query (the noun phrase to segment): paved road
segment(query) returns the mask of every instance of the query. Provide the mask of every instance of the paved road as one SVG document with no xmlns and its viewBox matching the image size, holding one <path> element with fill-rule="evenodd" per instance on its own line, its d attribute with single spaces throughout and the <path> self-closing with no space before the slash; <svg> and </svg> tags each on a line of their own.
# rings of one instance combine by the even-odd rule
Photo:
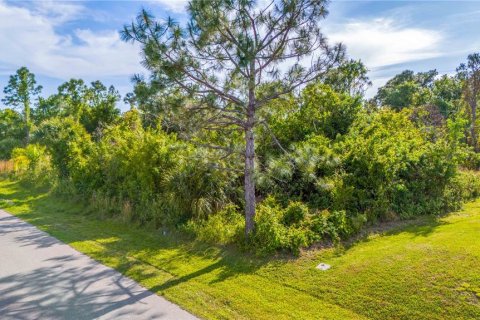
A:
<svg viewBox="0 0 480 320">
<path fill-rule="evenodd" d="M 96 262 L 27 223 L 5 212 L 0 210 L 0 319 L 150 319 L 194 319 L 196 318 L 175 305 L 145 289 L 132 280 L 111 269 Z"/>
</svg>

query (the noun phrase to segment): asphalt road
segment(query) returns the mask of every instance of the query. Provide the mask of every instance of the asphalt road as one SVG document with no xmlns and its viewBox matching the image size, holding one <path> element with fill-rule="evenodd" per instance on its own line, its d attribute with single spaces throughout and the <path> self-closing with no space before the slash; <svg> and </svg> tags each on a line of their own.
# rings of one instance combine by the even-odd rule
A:
<svg viewBox="0 0 480 320">
<path fill-rule="evenodd" d="M 5 212 L 0 209 L 0 319 L 134 319 L 196 319 L 192 315 L 177 306 L 147 290 L 132 280 L 76 251 L 72 248 L 23 221 Z"/>
</svg>

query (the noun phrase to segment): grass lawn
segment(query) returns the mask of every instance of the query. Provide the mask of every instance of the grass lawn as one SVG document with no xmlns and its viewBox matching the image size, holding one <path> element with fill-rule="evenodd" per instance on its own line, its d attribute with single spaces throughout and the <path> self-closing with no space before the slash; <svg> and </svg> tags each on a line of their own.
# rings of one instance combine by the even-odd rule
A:
<svg viewBox="0 0 480 320">
<path fill-rule="evenodd" d="M 118 270 L 150 289 L 202 318 L 217 319 L 231 318 L 240 319 L 459 319 L 480 319 L 480 201 L 467 204 L 463 210 L 441 219 L 427 218 L 420 224 L 400 227 L 381 235 L 373 235 L 348 248 L 313 250 L 296 259 L 278 258 L 263 259 L 252 257 L 231 249 L 224 249 L 197 244 L 163 235 L 158 231 L 142 229 L 112 220 L 99 220 L 82 205 L 57 198 L 45 192 L 28 190 L 15 181 L 3 180 L 0 184 L 0 207 L 47 232 L 78 250 L 105 264 Z M 332 267 L 329 271 L 316 271 L 315 266 L 321 262 L 331 263 Z"/>
</svg>

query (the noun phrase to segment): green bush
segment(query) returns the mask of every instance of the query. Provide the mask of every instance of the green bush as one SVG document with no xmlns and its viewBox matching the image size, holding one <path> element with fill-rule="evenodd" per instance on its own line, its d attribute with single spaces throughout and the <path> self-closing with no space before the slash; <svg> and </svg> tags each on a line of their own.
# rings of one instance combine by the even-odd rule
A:
<svg viewBox="0 0 480 320">
<path fill-rule="evenodd" d="M 480 173 L 477 171 L 463 170 L 458 172 L 458 173 L 448 186 L 443 197 L 444 205 L 446 208 L 446 210 L 452 210 L 459 209 L 463 202 L 472 200 L 480 197 Z"/>
<path fill-rule="evenodd" d="M 10 137 L 8 137 L 0 140 L 0 160 L 7 160 L 11 158 L 12 156 L 12 152 L 15 148 L 19 148 L 23 145 L 22 141 L 18 139 Z"/>
<path fill-rule="evenodd" d="M 358 214 L 367 213 L 369 221 L 408 218 L 423 214 L 437 213 L 443 209 L 442 199 L 445 189 L 456 173 L 456 151 L 446 139 L 441 139 L 432 142 L 426 139 L 422 131 L 414 125 L 409 118 L 410 110 L 399 112 L 384 110 L 371 115 L 366 114 L 358 119 L 343 142 L 336 146 L 337 150 L 342 153 L 342 160 L 345 173 L 343 177 L 343 186 L 349 186 L 343 189 L 348 197 L 340 196 L 348 214 L 354 216 Z"/>
<path fill-rule="evenodd" d="M 285 236 L 285 243 L 283 244 L 284 248 L 288 250 L 295 255 L 299 255 L 301 248 L 305 248 L 311 245 L 314 238 L 312 231 L 306 228 L 298 228 L 292 227 L 288 228 Z"/>
<path fill-rule="evenodd" d="M 287 233 L 287 228 L 281 223 L 282 213 L 278 207 L 272 207 L 265 205 L 260 205 L 257 209 L 255 220 L 255 230 L 250 241 L 256 252 L 260 254 L 270 254 L 278 250 L 288 248 Z"/>
<path fill-rule="evenodd" d="M 324 210 L 319 212 L 312 216 L 310 220 L 309 225 L 310 230 L 314 233 L 316 240 L 325 239 L 329 239 L 336 242 L 343 238 L 350 233 L 350 229 L 348 223 L 345 211 L 332 211 Z"/>
<path fill-rule="evenodd" d="M 225 245 L 237 242 L 243 237 L 245 221 L 242 214 L 238 211 L 238 207 L 232 205 L 228 205 L 223 209 L 216 213 L 209 216 L 205 219 L 190 219 L 182 228 L 183 230 L 192 235 L 199 240 L 208 243 Z"/>
<path fill-rule="evenodd" d="M 128 217 L 143 224 L 152 223 L 155 227 L 166 226 L 178 226 L 192 219 L 204 219 L 220 210 L 231 201 L 227 194 L 231 189 L 232 182 L 236 179 L 235 175 L 212 166 L 209 152 L 198 149 L 192 144 L 177 138 L 175 134 L 168 134 L 160 130 L 144 129 L 141 125 L 137 111 L 129 111 L 116 124 L 105 128 L 97 141 L 93 142 L 84 130 L 77 130 L 76 123 L 68 122 L 62 126 L 52 120 L 42 125 L 38 134 L 39 139 L 47 144 L 55 164 L 63 173 L 63 179 L 71 181 L 79 193 L 92 200 L 94 209 L 98 199 L 109 199 L 99 203 L 100 207 L 123 206 L 128 203 Z M 110 215 L 123 215 L 122 210 L 98 209 L 95 211 L 106 212 Z M 88 140 L 84 144 L 77 143 L 77 137 Z"/>
<path fill-rule="evenodd" d="M 285 208 L 283 208 L 271 197 L 259 205 L 256 220 L 255 231 L 250 243 L 258 254 L 269 254 L 279 250 L 285 250 L 297 255 L 299 254 L 300 249 L 309 247 L 313 242 L 323 240 L 331 240 L 336 242 L 345 236 L 349 234 L 351 229 L 348 222 L 345 211 L 336 211 L 330 212 L 326 210 L 312 214 L 307 206 L 300 202 L 292 202 Z"/>
<path fill-rule="evenodd" d="M 15 173 L 22 181 L 30 183 L 37 186 L 52 186 L 56 179 L 56 172 L 53 170 L 50 157 L 47 153 L 45 147 L 37 144 L 30 144 L 23 148 L 15 148 L 12 152 L 12 161 L 13 159 Z"/>
<path fill-rule="evenodd" d="M 258 179 L 259 191 L 266 195 L 273 194 L 285 204 L 292 200 L 301 200 L 316 208 L 327 208 L 332 205 L 334 186 L 338 181 L 338 176 L 341 171 L 341 164 L 339 155 L 332 148 L 332 141 L 321 135 L 315 135 L 304 141 L 292 144 L 291 152 L 270 158 L 264 171 L 258 173 Z"/>
<path fill-rule="evenodd" d="M 287 226 L 298 225 L 304 221 L 306 219 L 309 212 L 308 207 L 304 204 L 300 202 L 296 201 L 295 202 L 291 202 L 285 210 L 283 214 L 282 221 L 283 224 Z"/>
<path fill-rule="evenodd" d="M 78 182 L 79 186 L 88 183 L 86 174 L 88 169 L 88 164 L 89 156 L 92 152 L 94 147 L 90 135 L 86 132 L 85 128 L 72 118 L 68 117 L 64 118 L 54 118 L 44 121 L 37 129 L 34 133 L 34 140 L 45 146 L 51 157 L 53 166 L 57 169 L 61 179 L 70 178 Z"/>
</svg>

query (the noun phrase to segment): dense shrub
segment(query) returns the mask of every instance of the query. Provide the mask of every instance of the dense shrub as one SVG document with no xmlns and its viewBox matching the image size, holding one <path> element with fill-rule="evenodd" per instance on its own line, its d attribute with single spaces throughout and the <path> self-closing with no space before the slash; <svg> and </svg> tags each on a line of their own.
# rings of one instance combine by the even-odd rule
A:
<svg viewBox="0 0 480 320">
<path fill-rule="evenodd" d="M 410 218 L 426 214 L 438 214 L 458 207 L 463 202 L 480 195 L 480 177 L 472 171 L 457 172 L 458 167 L 475 167 L 479 157 L 462 141 L 467 122 L 460 116 L 433 121 L 431 107 L 404 108 L 399 113 L 390 109 L 361 111 L 360 100 L 321 84 L 306 86 L 299 97 L 290 96 L 271 103 L 262 114 L 269 124 L 256 132 L 258 140 L 256 175 L 258 203 L 254 232 L 246 239 L 244 235 L 242 180 L 243 159 L 236 157 L 242 133 L 235 131 L 229 136 L 197 128 L 185 128 L 180 125 L 174 130 L 160 126 L 145 126 L 138 111 L 132 110 L 119 117 L 113 116 L 107 121 L 100 121 L 87 130 L 81 120 L 73 117 L 48 117 L 35 127 L 32 143 L 23 148 L 15 148 L 11 154 L 18 172 L 25 180 L 53 182 L 57 193 L 72 195 L 89 200 L 91 211 L 102 217 L 112 217 L 123 221 L 181 230 L 204 242 L 224 245 L 235 243 L 261 254 L 271 254 L 280 250 L 297 254 L 317 241 L 335 243 L 371 224 L 381 221 Z M 6 152 L 21 140 L 0 139 L 0 152 Z M 222 148 L 229 150 L 230 157 L 217 151 Z M 217 145 L 217 150 L 201 147 L 206 145 Z M 195 123 L 191 118 L 181 123 Z"/>
<path fill-rule="evenodd" d="M 446 190 L 443 198 L 445 203 L 446 209 L 459 209 L 463 202 L 472 200 L 476 198 L 480 197 L 480 175 L 478 171 L 462 170 L 453 178 L 451 182 L 448 186 Z"/>
<path fill-rule="evenodd" d="M 156 226 L 172 226 L 185 223 L 192 218 L 203 218 L 222 209 L 230 201 L 227 195 L 230 189 L 230 183 L 236 176 L 213 167 L 208 154 L 189 143 L 178 139 L 175 134 L 168 134 L 158 129 L 144 129 L 140 124 L 138 114 L 132 111 L 124 115 L 123 119 L 105 129 L 95 148 L 90 149 L 81 177 L 70 175 L 77 189 L 91 197 L 94 191 L 94 200 L 109 198 L 121 208 L 125 202 L 129 204 L 131 218 L 143 223 L 151 222 Z"/>
<path fill-rule="evenodd" d="M 77 181 L 83 181 L 85 178 L 85 170 L 87 170 L 87 163 L 89 155 L 92 153 L 94 147 L 90 135 L 86 132 L 85 128 L 72 118 L 69 117 L 65 118 L 54 118 L 44 121 L 34 133 L 35 140 L 44 145 L 50 153 L 53 165 L 58 171 L 61 178 L 63 179 L 72 177 L 77 179 Z"/>
<path fill-rule="evenodd" d="M 30 144 L 23 148 L 15 148 L 12 152 L 12 158 L 16 175 L 24 181 L 40 186 L 41 185 L 52 185 L 56 179 L 56 172 L 53 171 L 50 160 L 50 157 L 47 153 L 45 147 L 37 144 Z"/>
<path fill-rule="evenodd" d="M 1 140 L 0 141 L 0 159 L 11 159 L 12 155 L 12 151 L 16 148 L 20 148 L 23 144 L 21 140 L 15 138 L 9 137 Z"/>
<path fill-rule="evenodd" d="M 447 185 L 455 175 L 457 164 L 455 160 L 455 150 L 444 140 L 433 142 L 426 139 L 421 132 L 409 119 L 409 109 L 398 113 L 392 111 L 384 110 L 372 115 L 365 115 L 357 120 L 352 129 L 344 141 L 336 146 L 338 150 L 343 152 L 343 165 L 345 172 L 343 184 L 349 187 L 347 198 L 344 202 L 348 213 L 367 213 L 370 220 L 380 219 L 385 220 L 397 217 L 406 218 L 417 215 L 437 212 L 443 208 L 442 197 Z"/>
<path fill-rule="evenodd" d="M 272 101 L 263 111 L 270 129 L 266 131 L 264 127 L 260 127 L 259 131 L 259 153 L 277 154 L 280 152 L 277 142 L 271 140 L 277 140 L 287 150 L 292 144 L 304 141 L 312 136 L 319 135 L 333 139 L 337 138 L 338 135 L 343 135 L 347 133 L 351 125 L 356 118 L 362 107 L 362 105 L 360 97 L 352 97 L 345 93 L 340 93 L 335 91 L 328 85 L 320 83 L 316 83 L 308 86 L 302 91 L 300 96 L 296 98 L 291 96 Z M 273 135 L 276 139 L 271 139 Z"/>
<path fill-rule="evenodd" d="M 267 195 L 272 193 L 285 204 L 292 199 L 298 199 L 309 203 L 315 207 L 320 208 L 329 208 L 332 204 L 333 188 L 337 181 L 341 168 L 340 158 L 332 148 L 333 142 L 322 135 L 316 135 L 304 141 L 293 144 L 289 153 L 277 156 L 273 156 L 268 160 L 264 170 L 258 174 L 258 180 L 259 190 Z"/>
<path fill-rule="evenodd" d="M 309 227 L 315 235 L 317 240 L 325 239 L 329 239 L 334 241 L 338 241 L 343 238 L 349 234 L 351 230 L 349 224 L 347 220 L 345 211 L 334 211 L 322 210 L 311 217 L 309 223 Z"/>
<path fill-rule="evenodd" d="M 224 245 L 238 242 L 243 238 L 244 230 L 244 219 L 242 214 L 235 205 L 227 205 L 226 207 L 204 219 L 192 219 L 187 222 L 182 229 L 196 238 L 201 241 L 214 244 L 220 244 Z"/>
<path fill-rule="evenodd" d="M 282 223 L 287 226 L 299 225 L 300 224 L 307 218 L 309 211 L 308 212 L 308 207 L 304 204 L 300 202 L 291 202 L 285 210 L 285 211 L 282 218 Z"/>
<path fill-rule="evenodd" d="M 250 241 L 258 253 L 265 254 L 271 253 L 277 250 L 288 247 L 287 236 L 287 229 L 281 222 L 282 215 L 281 210 L 277 207 L 273 207 L 266 205 L 261 205 L 257 208 L 255 233 Z"/>
<path fill-rule="evenodd" d="M 270 197 L 260 205 L 256 218 L 256 228 L 253 236 L 251 240 L 251 244 L 259 254 L 266 254 L 274 252 L 278 250 L 285 250 L 295 254 L 298 254 L 302 248 L 306 248 L 316 241 L 325 240 L 336 242 L 350 233 L 350 228 L 344 211 L 335 211 L 331 212 L 327 210 L 318 211 L 309 209 L 304 203 L 294 201 L 290 202 L 284 209 L 274 198 Z"/>
</svg>

